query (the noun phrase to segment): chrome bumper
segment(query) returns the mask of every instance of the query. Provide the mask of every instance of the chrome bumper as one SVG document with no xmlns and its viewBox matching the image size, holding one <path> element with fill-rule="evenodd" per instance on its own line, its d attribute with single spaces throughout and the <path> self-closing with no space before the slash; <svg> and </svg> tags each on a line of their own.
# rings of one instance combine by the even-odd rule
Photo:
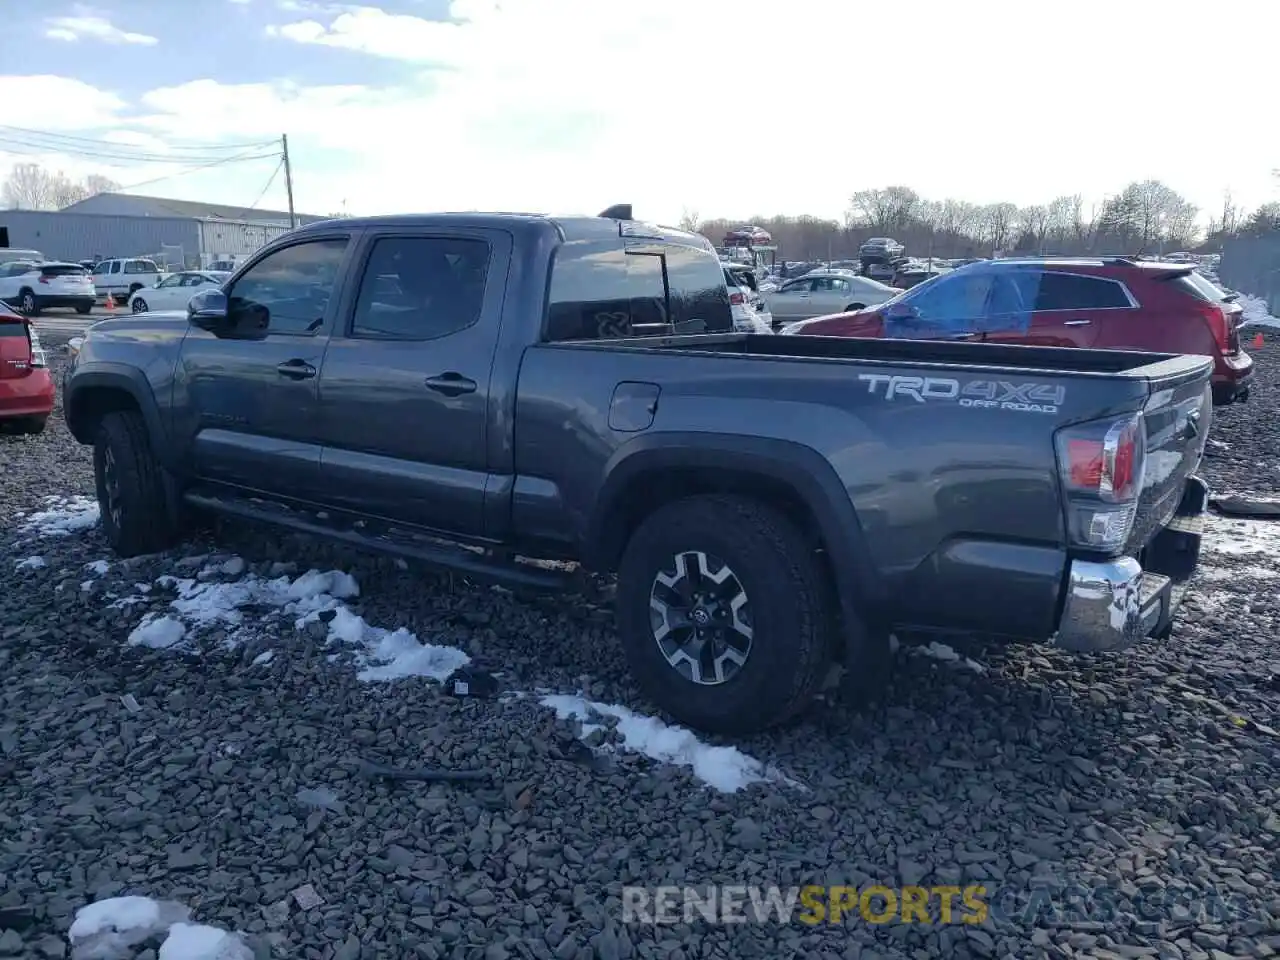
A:
<svg viewBox="0 0 1280 960">
<path fill-rule="evenodd" d="M 1167 527 L 1154 538 L 1145 552 L 1147 569 L 1131 556 L 1102 562 L 1072 560 L 1068 572 L 1065 602 L 1054 643 L 1066 650 L 1081 652 L 1099 652 L 1125 649 L 1147 636 L 1167 633 L 1186 586 L 1197 565 L 1209 493 L 1207 485 L 1198 477 L 1189 478 L 1181 503 Z"/>
</svg>

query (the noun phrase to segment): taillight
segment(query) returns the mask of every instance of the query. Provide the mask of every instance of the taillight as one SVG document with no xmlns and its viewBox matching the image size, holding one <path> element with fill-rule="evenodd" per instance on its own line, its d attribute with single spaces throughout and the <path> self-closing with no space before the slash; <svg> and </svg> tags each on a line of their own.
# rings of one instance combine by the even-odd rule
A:
<svg viewBox="0 0 1280 960">
<path fill-rule="evenodd" d="M 43 368 L 47 366 L 47 358 L 36 330 L 28 324 L 27 329 L 31 355 L 30 364 L 32 368 Z"/>
<path fill-rule="evenodd" d="M 739 292 L 731 293 L 729 298 L 731 305 L 744 305 L 746 301 L 745 296 Z"/>
<path fill-rule="evenodd" d="M 1219 349 L 1226 353 L 1233 352 L 1231 341 L 1234 330 L 1234 326 L 1227 313 L 1220 305 L 1207 303 L 1198 303 L 1196 307 L 1209 328 Z"/>
<path fill-rule="evenodd" d="M 51 281 L 48 276 L 42 274 L 38 279 L 38 283 L 47 284 Z"/>
<path fill-rule="evenodd" d="M 1065 493 L 1069 540 L 1074 547 L 1113 553 L 1123 547 L 1131 530 L 1143 481 L 1146 438 L 1144 421 L 1141 413 L 1114 420 L 1096 421 L 1065 428 L 1055 437 L 1059 469 Z"/>
</svg>

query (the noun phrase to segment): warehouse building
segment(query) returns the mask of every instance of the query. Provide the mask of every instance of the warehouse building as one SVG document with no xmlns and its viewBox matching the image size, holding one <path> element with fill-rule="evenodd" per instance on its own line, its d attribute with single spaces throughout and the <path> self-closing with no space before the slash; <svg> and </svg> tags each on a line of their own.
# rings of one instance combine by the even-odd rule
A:
<svg viewBox="0 0 1280 960">
<path fill-rule="evenodd" d="M 75 261 L 113 257 L 145 257 L 163 261 L 168 267 L 206 267 L 213 262 L 242 259 L 289 230 L 289 213 L 106 192 L 56 211 L 0 210 L 0 247 L 35 249 L 52 259 Z M 326 218 L 298 214 L 299 225 Z"/>
</svg>

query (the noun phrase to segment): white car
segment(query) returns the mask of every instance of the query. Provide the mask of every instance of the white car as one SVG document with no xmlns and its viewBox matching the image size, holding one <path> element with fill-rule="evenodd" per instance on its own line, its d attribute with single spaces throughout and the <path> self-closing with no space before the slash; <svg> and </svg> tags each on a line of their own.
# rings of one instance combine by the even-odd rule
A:
<svg viewBox="0 0 1280 960">
<path fill-rule="evenodd" d="M 98 295 L 113 297 L 116 303 L 126 302 L 138 289 L 154 286 L 166 276 L 153 260 L 142 258 L 114 258 L 101 261 L 93 267 L 93 280 Z"/>
<path fill-rule="evenodd" d="M 773 333 L 773 319 L 759 292 L 754 272 L 750 266 L 725 263 L 724 270 L 726 284 L 729 294 L 734 329 L 739 332 L 760 333 Z"/>
<path fill-rule="evenodd" d="M 764 297 L 776 323 L 786 323 L 831 314 L 846 312 L 880 304 L 901 293 L 899 289 L 869 278 L 838 270 L 821 270 L 785 283 L 777 290 Z"/>
<path fill-rule="evenodd" d="M 220 271 L 183 271 L 168 276 L 153 286 L 137 290 L 129 297 L 128 304 L 134 314 L 155 310 L 185 310 L 192 296 L 212 286 L 220 286 L 232 274 Z"/>
<path fill-rule="evenodd" d="M 40 262 L 12 261 L 0 265 L 0 299 L 27 316 L 34 316 L 46 309 L 56 307 L 74 308 L 78 314 L 88 314 L 94 305 L 96 292 L 88 271 L 78 264 L 50 261 Z"/>
</svg>

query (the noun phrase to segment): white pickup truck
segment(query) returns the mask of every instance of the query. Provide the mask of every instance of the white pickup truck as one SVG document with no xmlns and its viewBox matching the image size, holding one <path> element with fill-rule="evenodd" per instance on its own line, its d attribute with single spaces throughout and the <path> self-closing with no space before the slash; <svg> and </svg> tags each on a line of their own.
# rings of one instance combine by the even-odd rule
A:
<svg viewBox="0 0 1280 960">
<path fill-rule="evenodd" d="M 166 276 L 152 259 L 140 258 L 116 258 L 104 260 L 96 264 L 92 271 L 92 277 L 98 296 L 113 298 L 116 303 L 125 303 L 136 290 L 154 286 Z"/>
</svg>

